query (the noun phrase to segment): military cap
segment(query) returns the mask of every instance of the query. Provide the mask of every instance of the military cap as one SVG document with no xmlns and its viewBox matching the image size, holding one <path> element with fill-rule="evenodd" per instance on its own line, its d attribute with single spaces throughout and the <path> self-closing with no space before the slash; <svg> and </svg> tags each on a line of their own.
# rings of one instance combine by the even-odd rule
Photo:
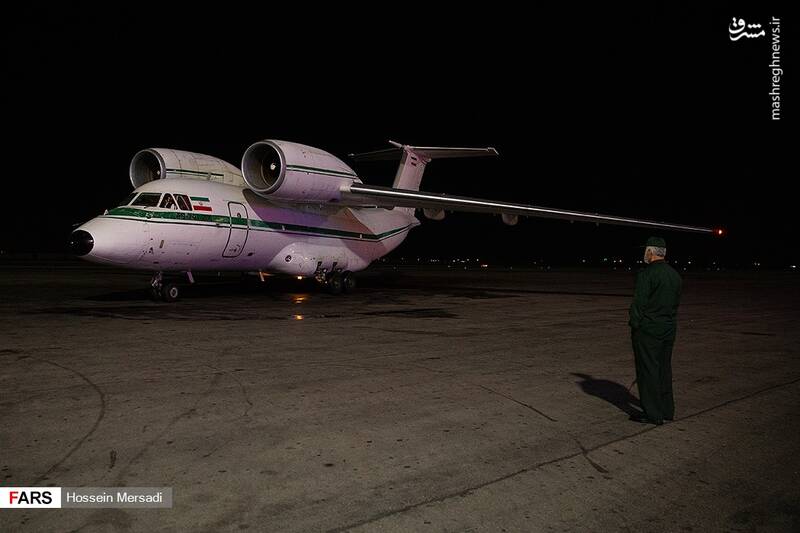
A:
<svg viewBox="0 0 800 533">
<path fill-rule="evenodd" d="M 666 243 L 664 239 L 660 237 L 650 236 L 646 242 L 645 247 L 651 247 L 666 248 Z"/>
</svg>

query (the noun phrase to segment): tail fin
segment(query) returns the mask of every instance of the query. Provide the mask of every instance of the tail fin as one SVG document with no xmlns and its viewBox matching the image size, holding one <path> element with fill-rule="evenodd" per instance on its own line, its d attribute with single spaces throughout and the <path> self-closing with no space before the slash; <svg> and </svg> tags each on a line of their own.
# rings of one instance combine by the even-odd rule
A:
<svg viewBox="0 0 800 533">
<path fill-rule="evenodd" d="M 480 148 L 423 147 L 417 146 L 403 145 L 393 141 L 389 141 L 393 148 L 358 154 L 349 154 L 354 160 L 359 161 L 391 160 L 402 154 L 393 185 L 394 189 L 419 190 L 421 181 L 426 165 L 433 159 L 467 157 L 494 156 L 499 155 L 494 147 Z"/>
</svg>

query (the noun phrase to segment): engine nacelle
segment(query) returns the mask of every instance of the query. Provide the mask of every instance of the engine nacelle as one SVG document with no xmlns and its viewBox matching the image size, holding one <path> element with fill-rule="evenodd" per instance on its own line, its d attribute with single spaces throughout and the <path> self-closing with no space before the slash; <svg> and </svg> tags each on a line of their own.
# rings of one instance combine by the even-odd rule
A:
<svg viewBox="0 0 800 533">
<path fill-rule="evenodd" d="M 242 161 L 242 173 L 247 186 L 254 192 L 266 198 L 300 202 L 324 202 L 335 201 L 340 198 L 342 187 L 360 181 L 353 169 L 333 155 L 320 149 L 300 144 L 276 140 L 263 140 L 253 144 L 245 151 Z"/>
<path fill-rule="evenodd" d="M 245 182 L 240 171 L 234 166 L 220 159 L 202 154 L 171 149 L 157 148 L 149 148 L 140 151 L 134 155 L 130 165 L 130 179 L 135 188 L 153 180 L 178 177 L 210 180 L 243 187 Z"/>
</svg>

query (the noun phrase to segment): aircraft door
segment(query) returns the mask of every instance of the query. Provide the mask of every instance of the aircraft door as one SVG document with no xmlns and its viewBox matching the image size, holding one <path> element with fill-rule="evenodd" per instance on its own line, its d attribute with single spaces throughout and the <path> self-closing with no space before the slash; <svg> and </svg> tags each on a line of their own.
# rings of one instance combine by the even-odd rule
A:
<svg viewBox="0 0 800 533">
<path fill-rule="evenodd" d="M 243 250 L 248 236 L 249 228 L 249 221 L 247 209 L 242 203 L 230 202 L 228 203 L 230 218 L 230 226 L 228 240 L 225 249 L 223 253 L 223 257 L 238 257 Z"/>
</svg>

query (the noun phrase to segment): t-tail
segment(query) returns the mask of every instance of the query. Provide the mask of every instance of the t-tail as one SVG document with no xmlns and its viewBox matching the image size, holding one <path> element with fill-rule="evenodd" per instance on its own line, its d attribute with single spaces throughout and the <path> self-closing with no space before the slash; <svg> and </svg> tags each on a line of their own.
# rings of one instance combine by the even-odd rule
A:
<svg viewBox="0 0 800 533">
<path fill-rule="evenodd" d="M 392 188 L 415 191 L 419 191 L 423 174 L 428 163 L 434 159 L 497 156 L 498 152 L 495 148 L 433 147 L 404 145 L 390 140 L 389 142 L 394 148 L 349 155 L 354 161 L 362 161 L 394 160 L 399 156 L 400 160 Z M 437 220 L 444 218 L 444 211 L 435 209 L 423 209 L 426 217 Z M 399 208 L 408 212 L 413 215 L 414 208 Z"/>
</svg>

